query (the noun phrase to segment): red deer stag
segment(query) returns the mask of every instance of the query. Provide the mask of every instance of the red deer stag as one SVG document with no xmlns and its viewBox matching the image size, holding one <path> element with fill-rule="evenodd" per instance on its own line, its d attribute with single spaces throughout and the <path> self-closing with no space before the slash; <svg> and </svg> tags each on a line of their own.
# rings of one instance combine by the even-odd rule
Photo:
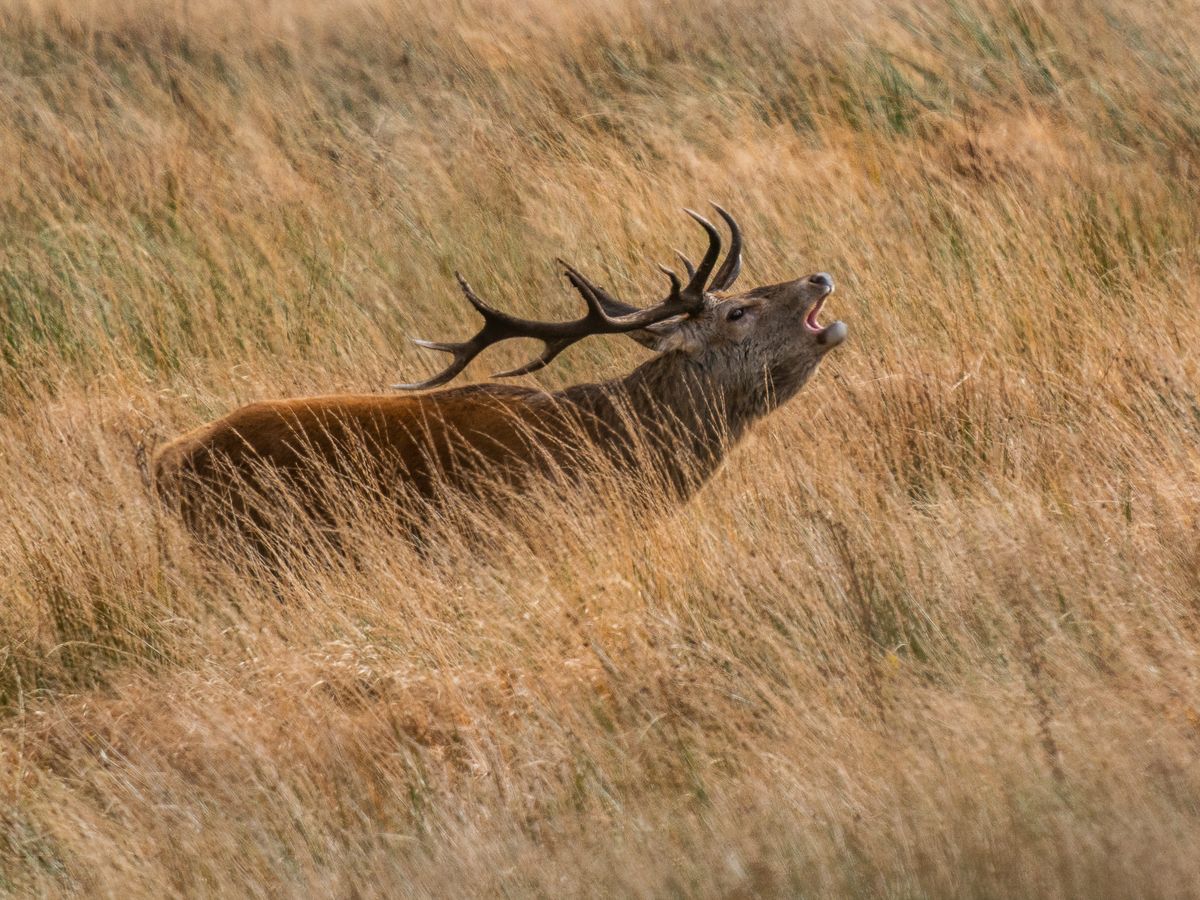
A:
<svg viewBox="0 0 1200 900">
<path fill-rule="evenodd" d="M 534 477 L 582 481 L 602 462 L 643 477 L 648 465 L 674 498 L 684 500 L 714 472 L 726 452 L 757 420 L 795 395 L 828 352 L 846 338 L 847 326 L 839 321 L 822 327 L 817 316 L 835 284 L 825 272 L 728 296 L 741 268 L 742 235 L 732 216 L 713 204 L 731 231 L 731 247 L 720 268 L 721 237 L 709 220 L 687 209 L 707 233 L 710 245 L 697 266 L 681 255 L 688 281 L 660 266 L 671 282 L 668 297 L 645 309 L 624 304 L 564 262 L 565 275 L 587 304 L 586 315 L 566 323 L 520 319 L 487 305 L 458 275 L 459 287 L 485 323 L 471 339 L 457 343 L 414 342 L 452 355 L 450 366 L 424 382 L 394 386 L 404 390 L 436 388 L 456 377 L 485 347 L 514 338 L 536 338 L 545 346 L 538 358 L 498 377 L 522 375 L 544 367 L 574 342 L 595 334 L 625 334 L 658 353 L 624 377 L 550 392 L 530 387 L 485 383 L 406 396 L 334 395 L 252 403 L 172 441 L 157 452 L 154 465 L 157 490 L 196 531 L 217 520 L 253 526 L 244 536 L 271 529 L 263 508 L 287 494 L 291 506 L 331 526 L 333 501 L 353 485 L 399 505 L 410 528 L 420 531 L 420 518 L 449 493 L 480 497 L 483 483 L 518 489 Z"/>
</svg>

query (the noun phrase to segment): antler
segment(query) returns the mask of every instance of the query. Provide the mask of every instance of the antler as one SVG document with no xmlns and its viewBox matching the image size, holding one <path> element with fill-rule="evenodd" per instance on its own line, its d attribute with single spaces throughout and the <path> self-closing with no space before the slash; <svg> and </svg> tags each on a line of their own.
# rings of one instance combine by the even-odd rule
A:
<svg viewBox="0 0 1200 900">
<path fill-rule="evenodd" d="M 740 274 L 742 259 L 743 238 L 739 225 L 732 215 L 717 204 L 711 203 L 713 207 L 730 228 L 731 238 L 729 251 L 722 265 L 707 287 L 706 291 L 726 291 L 732 286 Z M 639 309 L 615 298 L 597 286 L 591 283 L 590 288 L 609 315 L 624 315 Z M 696 267 L 684 254 L 677 250 L 676 254 L 680 259 L 691 283 L 696 279 Z M 712 226 L 691 210 L 685 210 L 709 230 Z M 669 274 L 671 270 L 662 269 Z"/>
<path fill-rule="evenodd" d="M 713 206 L 729 227 L 731 234 L 730 248 L 724 262 L 709 286 L 710 291 L 725 291 L 732 287 L 740 273 L 742 261 L 741 253 L 743 241 L 740 229 L 735 219 L 725 210 L 714 203 Z"/>
<path fill-rule="evenodd" d="M 468 341 L 452 343 L 412 339 L 417 346 L 449 353 L 454 359 L 442 372 L 423 382 L 393 385 L 393 389 L 410 390 L 437 387 L 450 381 L 487 347 L 511 338 L 536 338 L 544 344 L 543 352 L 527 364 L 492 377 L 511 377 L 530 373 L 547 365 L 570 345 L 588 336 L 636 331 L 677 316 L 696 314 L 704 308 L 707 281 L 721 251 L 720 235 L 714 225 L 696 212 L 686 208 L 687 213 L 703 227 L 709 236 L 709 245 L 699 266 L 694 269 L 685 258 L 689 281 L 685 286 L 673 270 L 662 268 L 672 284 L 668 297 L 655 306 L 639 309 L 617 300 L 573 268 L 559 260 L 569 281 L 583 297 L 588 309 L 582 318 L 567 322 L 544 322 L 519 318 L 495 309 L 482 300 L 458 272 L 455 276 L 466 298 L 484 319 L 484 326 Z M 733 218 L 720 207 L 712 204 L 730 226 L 732 238 L 730 253 L 713 281 L 713 289 L 726 289 L 737 276 L 740 265 L 741 234 Z"/>
</svg>

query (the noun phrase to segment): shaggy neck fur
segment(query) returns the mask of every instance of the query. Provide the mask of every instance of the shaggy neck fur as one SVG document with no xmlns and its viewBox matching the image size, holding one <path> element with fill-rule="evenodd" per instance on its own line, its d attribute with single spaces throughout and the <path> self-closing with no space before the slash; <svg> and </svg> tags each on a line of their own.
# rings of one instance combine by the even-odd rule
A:
<svg viewBox="0 0 1200 900">
<path fill-rule="evenodd" d="M 589 439 L 617 462 L 644 469 L 648 462 L 680 496 L 689 496 L 715 472 L 727 452 L 744 436 L 753 423 L 794 394 L 813 369 L 801 376 L 745 366 L 745 360 L 730 360 L 727 355 L 707 354 L 695 357 L 681 351 L 672 351 L 653 358 L 625 377 L 606 382 L 576 385 L 549 396 L 558 405 L 574 407 L 582 413 L 577 422 Z"/>
</svg>

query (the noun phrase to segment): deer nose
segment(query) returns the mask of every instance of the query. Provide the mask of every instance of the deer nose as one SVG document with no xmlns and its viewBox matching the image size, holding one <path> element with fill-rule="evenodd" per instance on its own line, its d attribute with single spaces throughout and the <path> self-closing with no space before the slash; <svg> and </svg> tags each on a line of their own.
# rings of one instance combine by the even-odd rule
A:
<svg viewBox="0 0 1200 900">
<path fill-rule="evenodd" d="M 807 280 L 813 285 L 824 288 L 828 291 L 833 289 L 834 285 L 833 278 L 828 274 L 823 272 L 819 272 L 810 276 Z"/>
</svg>

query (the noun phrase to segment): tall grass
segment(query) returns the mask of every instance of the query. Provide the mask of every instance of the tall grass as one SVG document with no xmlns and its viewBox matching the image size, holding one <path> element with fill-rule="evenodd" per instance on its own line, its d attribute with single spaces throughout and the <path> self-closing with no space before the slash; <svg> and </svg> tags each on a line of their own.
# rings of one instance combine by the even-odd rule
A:
<svg viewBox="0 0 1200 900">
<path fill-rule="evenodd" d="M 0 615 L 0 890 L 15 894 L 202 895 L 1195 896 L 1200 879 L 1200 378 L 1194 348 L 1200 344 L 1200 29 L 1190 4 L 1113 2 L 791 3 L 486 2 L 4 0 L 0 8 Z M 456 267 L 503 307 L 561 317 L 573 302 L 551 263 L 562 254 L 634 301 L 660 286 L 648 264 L 695 235 L 677 210 L 711 198 L 736 211 L 749 234 L 746 283 L 831 271 L 851 337 L 798 399 L 766 421 L 692 504 L 647 523 L 585 504 L 542 504 L 539 523 L 514 530 L 496 515 L 485 544 L 447 533 L 424 555 L 364 514 L 352 569 L 300 564 L 281 579 L 255 579 L 204 560 L 146 493 L 137 462 L 153 443 L 256 398 L 373 389 L 434 370 L 403 338 L 462 334 L 473 325 L 449 278 Z M 622 374 L 643 356 L 631 342 L 602 338 L 577 346 L 535 380 L 548 386 Z M 497 368 L 526 348 L 492 350 Z"/>
</svg>

